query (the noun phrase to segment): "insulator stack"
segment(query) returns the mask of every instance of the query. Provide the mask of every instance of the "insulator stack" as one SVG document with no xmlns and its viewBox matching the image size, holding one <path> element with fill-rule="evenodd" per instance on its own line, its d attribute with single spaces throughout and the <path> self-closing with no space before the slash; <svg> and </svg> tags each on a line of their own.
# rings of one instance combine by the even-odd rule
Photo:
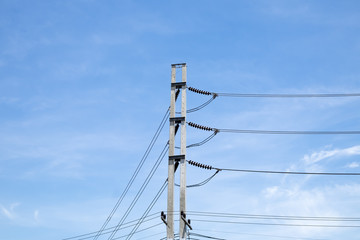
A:
<svg viewBox="0 0 360 240">
<path fill-rule="evenodd" d="M 188 160 L 188 163 L 191 165 L 201 168 L 210 170 L 214 168 L 213 167 L 208 165 L 203 164 L 190 160 Z"/>
<path fill-rule="evenodd" d="M 192 87 L 188 87 L 189 90 L 196 93 L 204 95 L 212 95 L 212 93 L 211 92 L 198 89 Z"/>
<path fill-rule="evenodd" d="M 212 128 L 208 127 L 197 124 L 191 122 L 187 122 L 189 126 L 203 130 L 208 131 L 216 131 Z"/>
</svg>

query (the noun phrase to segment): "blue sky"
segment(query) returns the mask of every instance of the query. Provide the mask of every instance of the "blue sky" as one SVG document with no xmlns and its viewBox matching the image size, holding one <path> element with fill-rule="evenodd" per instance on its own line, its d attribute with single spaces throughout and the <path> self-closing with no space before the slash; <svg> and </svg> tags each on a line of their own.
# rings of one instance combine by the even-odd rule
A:
<svg viewBox="0 0 360 240">
<path fill-rule="evenodd" d="M 170 67 L 172 63 L 186 62 L 188 66 L 188 85 L 202 89 L 217 92 L 256 93 L 343 93 L 360 92 L 360 3 L 356 1 L 299 1 L 295 0 L 213 1 L 100 1 L 92 0 L 32 1 L 0 0 L 0 239 L 60 239 L 99 229 L 122 192 L 141 158 L 170 102 Z M 358 177 L 295 176 L 250 174 L 221 172 L 205 186 L 188 190 L 187 210 L 196 211 L 308 216 L 360 217 L 360 186 Z M 221 133 L 203 147 L 189 149 L 187 158 L 217 167 L 266 170 L 321 171 L 334 172 L 360 172 L 360 140 L 358 135 L 310 136 L 245 135 Z M 222 128 L 280 130 L 359 130 L 360 98 L 312 99 L 255 99 L 219 98 L 206 108 L 188 116 L 188 120 L 213 127 Z M 194 232 L 232 239 L 358 239 L 359 228 L 324 228 L 218 224 L 193 221 Z M 133 187 L 110 225 L 116 224 L 141 185 L 168 138 L 167 125 Z M 167 166 L 164 160 L 128 221 L 140 216 L 167 176 Z M 188 166 L 188 184 L 199 182 L 210 176 L 211 172 Z M 188 144 L 200 141 L 209 134 L 188 127 Z M 188 92 L 188 108 L 196 106 L 209 98 Z M 155 239 L 163 237 L 164 225 L 138 235 L 137 239 L 159 233 Z M 166 193 L 155 206 L 152 212 L 166 210 Z M 160 222 L 160 218 L 152 221 L 149 225 Z"/>
</svg>

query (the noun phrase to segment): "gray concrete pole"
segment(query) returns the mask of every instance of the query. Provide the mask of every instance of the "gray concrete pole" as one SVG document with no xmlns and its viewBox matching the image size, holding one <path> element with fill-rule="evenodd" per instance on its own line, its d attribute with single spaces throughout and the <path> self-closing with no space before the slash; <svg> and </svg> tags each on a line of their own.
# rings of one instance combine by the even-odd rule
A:
<svg viewBox="0 0 360 240">
<path fill-rule="evenodd" d="M 169 139 L 169 150 L 168 173 L 168 186 L 167 209 L 167 240 L 174 240 L 174 166 L 175 160 L 169 157 L 174 156 L 175 152 L 175 122 L 170 120 Z M 171 84 L 171 93 L 170 114 L 170 118 L 175 118 L 175 95 L 176 87 Z M 176 83 L 176 66 L 172 64 L 171 75 L 171 83 Z"/>
<path fill-rule="evenodd" d="M 182 83 L 185 83 L 182 86 L 181 95 L 182 93 L 181 102 L 181 115 L 184 119 L 181 123 L 181 143 L 180 154 L 185 156 L 184 157 L 184 158 L 180 160 L 180 215 L 180 224 L 179 228 L 180 238 L 181 240 L 185 240 L 187 236 L 186 225 L 184 221 L 182 219 L 181 213 L 187 214 L 186 213 L 186 90 L 187 70 L 186 65 L 185 63 L 182 67 Z"/>
</svg>

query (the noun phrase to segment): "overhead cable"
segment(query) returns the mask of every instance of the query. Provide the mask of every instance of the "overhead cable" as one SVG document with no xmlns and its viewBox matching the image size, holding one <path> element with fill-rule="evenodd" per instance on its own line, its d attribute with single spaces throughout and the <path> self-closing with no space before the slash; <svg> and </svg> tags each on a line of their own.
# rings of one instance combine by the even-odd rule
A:
<svg viewBox="0 0 360 240">
<path fill-rule="evenodd" d="M 147 217 L 149 213 L 162 194 L 166 188 L 168 184 L 168 179 L 166 179 L 166 180 L 163 184 L 158 192 L 149 205 L 145 211 L 142 216 L 138 221 L 126 239 L 127 240 L 131 239 L 131 237 L 135 234 L 137 230 Z"/>
<path fill-rule="evenodd" d="M 190 232 L 189 235 L 196 236 L 209 239 L 222 240 L 227 240 L 223 238 L 219 238 L 206 235 L 196 233 L 192 232 Z"/>
<path fill-rule="evenodd" d="M 212 98 L 211 98 L 207 101 L 200 105 L 194 108 L 192 108 L 186 111 L 188 113 L 190 113 L 198 111 L 210 104 L 217 96 L 218 95 L 213 95 Z M 181 112 L 176 112 L 177 114 L 181 114 Z"/>
<path fill-rule="evenodd" d="M 163 224 L 164 223 L 160 223 L 153 225 L 143 229 L 139 230 L 136 232 L 134 233 L 138 233 L 143 232 L 150 229 L 154 228 Z M 124 235 L 118 237 L 112 239 L 115 240 L 128 237 L 130 235 L 128 234 Z"/>
<path fill-rule="evenodd" d="M 206 184 L 217 175 L 220 171 L 219 169 L 218 171 L 216 171 L 213 175 L 201 182 L 196 184 L 188 185 L 185 187 L 189 188 L 198 187 L 202 186 Z M 175 183 L 175 186 L 180 187 L 180 185 Z"/>
<path fill-rule="evenodd" d="M 206 95 L 213 95 L 225 97 L 232 97 L 253 98 L 324 98 L 329 97 L 327 98 L 342 97 L 359 97 L 360 93 L 321 93 L 299 94 L 264 94 L 254 93 L 256 94 L 250 93 L 251 94 L 243 93 L 227 93 L 211 92 L 197 89 L 192 87 L 188 87 L 189 90 L 196 93 Z"/>
<path fill-rule="evenodd" d="M 188 216 L 203 216 L 209 218 L 209 217 L 222 218 L 242 218 L 259 219 L 268 220 L 266 219 L 279 220 L 289 220 L 300 221 L 298 220 L 305 221 L 337 221 L 341 222 L 345 221 L 354 222 L 360 222 L 360 217 L 345 217 L 323 216 L 305 216 L 283 215 L 254 214 L 236 213 L 208 212 L 194 211 L 187 211 Z"/>
<path fill-rule="evenodd" d="M 218 168 L 213 168 L 222 171 L 231 171 L 240 172 L 257 173 L 276 174 L 288 174 L 307 175 L 328 175 L 347 176 L 359 176 L 360 174 L 360 173 L 356 173 L 336 172 L 308 172 L 288 171 L 278 171 L 260 170 L 256 170 L 240 169 L 236 169 Z"/>
<path fill-rule="evenodd" d="M 113 231 L 109 237 L 108 240 L 112 240 L 117 232 L 123 224 L 125 220 L 132 210 L 140 197 L 144 191 L 151 179 L 155 173 L 160 164 L 162 160 L 165 156 L 168 150 L 168 142 L 163 149 L 157 160 L 152 168 L 149 173 L 144 182 L 137 193 L 130 205 Z"/>
<path fill-rule="evenodd" d="M 87 239 L 92 238 L 97 235 L 98 231 L 94 231 L 96 232 L 92 232 L 75 236 L 62 239 L 63 240 L 69 240 L 74 239 L 79 240 L 83 240 Z M 136 219 L 123 224 L 123 226 L 119 230 L 129 228 L 136 225 L 136 224 L 139 220 L 140 219 Z M 148 215 L 146 220 L 143 221 L 146 222 L 156 219 L 158 219 L 158 214 L 161 212 L 157 212 L 150 215 Z M 101 235 L 104 235 L 112 232 L 112 230 L 117 226 L 113 226 L 113 227 L 106 228 L 102 231 Z"/>
<path fill-rule="evenodd" d="M 211 232 L 220 233 L 230 234 L 243 235 L 257 236 L 266 237 L 279 238 L 288 239 L 305 240 L 327 240 L 322 238 L 321 239 L 317 238 L 312 238 L 296 236 L 286 236 L 280 235 L 282 236 L 276 235 L 253 233 L 235 232 L 227 231 L 223 231 L 203 229 L 197 229 L 197 231 L 202 231 L 207 233 Z"/>
<path fill-rule="evenodd" d="M 214 169 L 218 171 L 216 172 L 223 171 L 244 172 L 251 173 L 255 173 L 276 174 L 287 174 L 308 175 L 328 175 L 347 176 L 360 176 L 360 173 L 356 173 L 336 172 L 310 172 L 290 171 L 280 171 L 260 170 L 239 169 L 225 168 L 220 168 L 207 165 L 191 160 L 187 160 L 187 162 L 191 165 L 201 168 L 210 170 Z"/>
<path fill-rule="evenodd" d="M 218 132 L 216 131 L 209 136 L 200 142 L 188 145 L 188 146 L 185 147 L 187 148 L 198 147 L 203 145 L 211 140 Z M 177 146 L 175 148 L 179 149 L 181 148 Z"/>
<path fill-rule="evenodd" d="M 315 224 L 296 224 L 276 223 L 272 223 L 252 222 L 248 222 L 228 221 L 212 220 L 200 219 L 190 219 L 193 221 L 213 223 L 235 224 L 250 225 L 277 226 L 296 227 L 313 227 L 332 228 L 360 228 L 360 225 L 335 225 Z"/>
<path fill-rule="evenodd" d="M 161 121 L 161 122 L 154 135 L 152 139 L 138 165 L 131 178 L 127 184 L 123 192 L 116 203 L 114 207 L 110 213 L 102 226 L 98 232 L 95 236 L 93 240 L 97 240 L 108 224 L 119 207 L 126 195 L 133 183 L 138 174 L 145 162 L 148 157 L 148 156 L 157 140 L 169 116 L 169 108 L 168 108 L 164 116 Z"/>
<path fill-rule="evenodd" d="M 282 130 L 254 130 L 232 129 L 222 129 L 209 127 L 198 124 L 191 122 L 187 122 L 188 125 L 195 128 L 206 131 L 212 131 L 232 133 L 249 134 L 268 134 L 293 135 L 291 134 L 300 135 L 334 135 L 345 134 L 343 135 L 352 134 L 356 134 L 354 135 L 360 134 L 360 131 L 355 130 L 349 131 L 296 131 L 290 130 L 292 131 Z"/>
</svg>

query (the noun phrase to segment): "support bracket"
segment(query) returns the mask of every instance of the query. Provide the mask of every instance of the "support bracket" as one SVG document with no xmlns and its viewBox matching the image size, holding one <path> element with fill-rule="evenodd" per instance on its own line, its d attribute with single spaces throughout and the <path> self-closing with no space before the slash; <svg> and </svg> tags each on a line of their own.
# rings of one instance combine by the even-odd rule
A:
<svg viewBox="0 0 360 240">
<path fill-rule="evenodd" d="M 193 229 L 190 224 L 191 224 L 191 220 L 189 218 L 187 221 L 186 216 L 186 215 L 182 210 L 181 214 L 181 218 L 184 222 L 190 229 L 190 230 L 194 230 Z"/>
<path fill-rule="evenodd" d="M 166 221 L 166 215 L 162 210 L 161 215 L 161 219 L 166 226 L 168 225 Z"/>
<path fill-rule="evenodd" d="M 185 117 L 171 117 L 170 120 L 170 122 L 173 122 L 178 124 L 184 122 L 185 121 Z"/>
</svg>

